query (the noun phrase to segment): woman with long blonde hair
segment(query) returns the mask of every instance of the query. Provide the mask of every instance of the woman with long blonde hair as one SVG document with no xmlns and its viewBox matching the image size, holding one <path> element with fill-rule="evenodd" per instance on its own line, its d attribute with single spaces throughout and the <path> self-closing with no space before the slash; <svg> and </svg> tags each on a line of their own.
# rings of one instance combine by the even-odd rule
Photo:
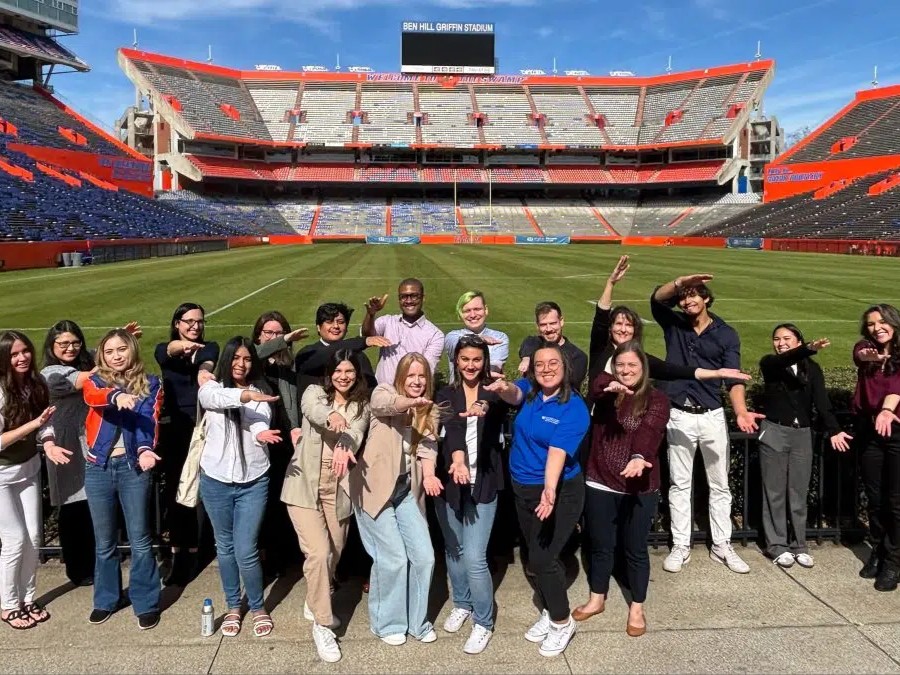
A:
<svg viewBox="0 0 900 675">
<path fill-rule="evenodd" d="M 424 495 L 439 495 L 443 486 L 435 474 L 439 409 L 433 401 L 433 376 L 428 362 L 421 353 L 409 353 L 403 357 L 398 365 L 393 384 L 381 384 L 374 391 L 370 402 L 371 420 L 366 446 L 349 476 L 348 491 L 357 520 L 363 545 L 374 561 L 370 576 L 369 607 L 371 631 L 387 644 L 398 646 L 405 643 L 408 634 L 425 643 L 436 641 L 436 633 L 426 617 L 429 590 L 434 566 L 434 556 L 425 515 Z"/>
<path fill-rule="evenodd" d="M 97 371 L 83 383 L 84 402 L 89 406 L 85 427 L 88 449 L 85 473 L 85 488 L 94 528 L 95 543 L 94 608 L 89 618 L 92 624 L 104 623 L 120 607 L 121 583 L 120 557 L 118 551 L 118 504 L 122 507 L 131 548 L 131 565 L 129 579 L 129 596 L 141 630 L 151 629 L 159 623 L 160 582 L 159 573 L 152 550 L 147 507 L 151 488 L 150 472 L 161 458 L 156 454 L 159 415 L 163 397 L 160 378 L 146 373 L 136 337 L 124 329 L 113 329 L 101 339 L 97 352 Z"/>
</svg>

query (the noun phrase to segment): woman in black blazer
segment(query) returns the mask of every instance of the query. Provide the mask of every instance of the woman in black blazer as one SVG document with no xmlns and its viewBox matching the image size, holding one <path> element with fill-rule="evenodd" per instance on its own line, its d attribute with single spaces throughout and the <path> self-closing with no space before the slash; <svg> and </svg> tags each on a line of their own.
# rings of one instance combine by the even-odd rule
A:
<svg viewBox="0 0 900 675">
<path fill-rule="evenodd" d="M 465 653 L 478 654 L 487 646 L 493 631 L 493 584 L 487 561 L 487 549 L 497 508 L 497 493 L 503 486 L 503 430 L 509 408 L 497 395 L 484 389 L 491 381 L 488 343 L 478 336 L 468 335 L 459 339 L 452 357 L 458 377 L 456 383 L 438 391 L 436 402 L 446 412 L 445 435 L 438 461 L 438 474 L 444 482 L 444 496 L 435 499 L 435 509 L 445 542 L 447 566 L 451 584 L 454 607 L 443 628 L 455 634 L 471 616 L 473 620 L 472 632 L 464 647 Z"/>
</svg>

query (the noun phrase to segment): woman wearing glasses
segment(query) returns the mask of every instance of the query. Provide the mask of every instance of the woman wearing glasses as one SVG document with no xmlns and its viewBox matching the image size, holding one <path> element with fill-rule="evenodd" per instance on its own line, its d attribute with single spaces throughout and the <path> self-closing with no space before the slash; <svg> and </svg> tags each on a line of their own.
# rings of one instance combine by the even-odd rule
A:
<svg viewBox="0 0 900 675">
<path fill-rule="evenodd" d="M 558 344 L 544 342 L 534 353 L 524 377 L 514 383 L 501 380 L 487 386 L 486 390 L 498 393 L 505 402 L 521 407 L 515 419 L 509 467 L 520 527 L 529 551 L 528 565 L 535 577 L 538 595 L 543 606 L 540 618 L 524 635 L 529 642 L 540 643 L 539 653 L 547 658 L 564 652 L 577 627 L 570 613 L 565 571 L 560 559 L 560 553 L 572 534 L 583 510 L 585 495 L 584 480 L 577 457 L 579 447 L 589 427 L 590 419 L 585 401 L 570 386 L 566 358 Z"/>
<path fill-rule="evenodd" d="M 156 345 L 155 358 L 160 367 L 164 390 L 163 412 L 160 421 L 159 450 L 164 460 L 162 464 L 166 482 L 164 496 L 165 522 L 173 555 L 172 567 L 165 584 L 183 586 L 193 579 L 197 571 L 201 527 L 207 517 L 201 503 L 195 508 L 184 507 L 175 501 L 178 485 L 196 421 L 198 383 L 197 377 L 200 370 L 212 371 L 218 358 L 219 348 L 217 343 L 204 341 L 205 315 L 203 307 L 194 303 L 184 303 L 175 310 L 171 321 L 170 340 Z"/>
<path fill-rule="evenodd" d="M 481 653 L 491 639 L 494 626 L 494 590 L 487 559 L 487 549 L 497 509 L 499 491 L 503 486 L 503 429 L 509 408 L 497 394 L 486 390 L 485 386 L 493 382 L 488 344 L 481 337 L 469 334 L 459 337 L 450 356 L 456 382 L 440 390 L 435 398 L 438 406 L 449 410 L 445 426 L 446 434 L 438 460 L 438 474 L 444 483 L 445 497 L 435 497 L 435 512 L 444 537 L 446 558 L 454 607 L 443 626 L 445 631 L 455 634 L 469 618 L 473 620 L 472 630 L 463 650 L 469 654 Z"/>
</svg>

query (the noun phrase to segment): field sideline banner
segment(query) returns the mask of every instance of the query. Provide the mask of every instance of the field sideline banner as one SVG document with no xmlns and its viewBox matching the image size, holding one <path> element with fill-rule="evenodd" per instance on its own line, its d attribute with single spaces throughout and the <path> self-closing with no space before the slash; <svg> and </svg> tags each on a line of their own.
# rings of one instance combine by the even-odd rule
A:
<svg viewBox="0 0 900 675">
<path fill-rule="evenodd" d="M 764 246 L 764 238 L 746 237 L 730 237 L 726 239 L 726 248 L 763 250 Z"/>
<path fill-rule="evenodd" d="M 379 235 L 375 236 L 366 236 L 366 244 L 401 244 L 405 245 L 414 244 L 420 244 L 420 239 L 416 236 L 396 236 Z"/>
<path fill-rule="evenodd" d="M 569 236 L 542 236 L 516 235 L 515 242 L 517 244 L 536 245 L 566 245 L 570 243 L 571 239 Z"/>
</svg>

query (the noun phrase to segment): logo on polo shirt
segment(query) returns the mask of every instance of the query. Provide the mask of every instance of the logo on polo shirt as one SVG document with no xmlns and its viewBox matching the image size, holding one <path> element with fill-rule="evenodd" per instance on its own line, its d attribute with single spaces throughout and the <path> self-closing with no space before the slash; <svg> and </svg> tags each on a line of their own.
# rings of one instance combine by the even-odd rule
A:
<svg viewBox="0 0 900 675">
<path fill-rule="evenodd" d="M 560 421 L 559 419 L 547 416 L 542 416 L 541 418 L 544 422 L 552 424 L 557 425 L 561 422 Z"/>
</svg>

